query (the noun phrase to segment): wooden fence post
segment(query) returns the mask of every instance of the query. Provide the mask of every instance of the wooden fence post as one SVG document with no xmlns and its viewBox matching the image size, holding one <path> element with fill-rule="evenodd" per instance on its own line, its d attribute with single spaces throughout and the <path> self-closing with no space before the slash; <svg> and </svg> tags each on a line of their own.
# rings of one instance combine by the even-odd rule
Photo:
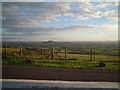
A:
<svg viewBox="0 0 120 90">
<path fill-rule="evenodd" d="M 67 59 L 67 49 L 65 49 L 65 59 Z"/>
<path fill-rule="evenodd" d="M 41 49 L 41 58 L 43 58 L 43 49 Z"/>
<path fill-rule="evenodd" d="M 54 46 L 51 50 L 52 59 L 54 59 Z"/>
<path fill-rule="evenodd" d="M 5 45 L 5 54 L 7 54 L 7 45 Z"/>
<path fill-rule="evenodd" d="M 20 48 L 20 56 L 22 56 L 22 48 Z"/>
<path fill-rule="evenodd" d="M 93 50 L 91 48 L 90 59 L 91 60 L 92 60 Z"/>
<path fill-rule="evenodd" d="M 95 59 L 95 48 L 94 50 L 94 61 Z"/>
</svg>

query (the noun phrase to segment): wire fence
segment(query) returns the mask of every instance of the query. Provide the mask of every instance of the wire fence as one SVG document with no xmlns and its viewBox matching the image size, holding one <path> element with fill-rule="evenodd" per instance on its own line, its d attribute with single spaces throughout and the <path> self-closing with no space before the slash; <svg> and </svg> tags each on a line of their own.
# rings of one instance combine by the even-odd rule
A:
<svg viewBox="0 0 120 90">
<path fill-rule="evenodd" d="M 17 47 L 13 48 L 9 47 L 6 44 L 6 46 L 2 48 L 2 53 L 5 55 L 11 55 L 18 56 L 26 58 L 35 59 L 53 59 L 68 60 L 98 60 L 111 61 L 109 60 L 113 61 L 114 58 L 115 61 L 119 59 L 117 58 L 118 56 L 116 52 L 116 55 L 106 54 L 104 54 L 106 53 L 102 54 L 99 49 L 84 49 L 84 48 L 79 50 L 73 51 L 70 50 L 65 48 L 66 49 L 55 49 L 54 47 L 50 49 L 46 49 L 42 48 L 38 49 L 39 48 L 20 48 L 22 47 L 16 48 Z"/>
</svg>

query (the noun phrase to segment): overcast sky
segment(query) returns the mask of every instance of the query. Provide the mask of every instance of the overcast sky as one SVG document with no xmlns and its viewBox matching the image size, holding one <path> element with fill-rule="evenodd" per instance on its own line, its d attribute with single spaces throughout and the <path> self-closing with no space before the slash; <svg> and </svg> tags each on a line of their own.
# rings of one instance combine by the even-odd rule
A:
<svg viewBox="0 0 120 90">
<path fill-rule="evenodd" d="M 29 2 L 3 2 L 2 5 L 2 22 L 3 40 L 6 41 L 46 41 L 50 40 L 59 41 L 109 41 L 107 40 L 113 41 L 118 40 L 118 3 L 110 3 L 108 2 L 104 3 L 92 2 L 94 3 L 86 2 L 79 2 L 75 3 L 73 2 L 69 3 L 61 2 L 62 3 L 54 2 L 33 2 L 35 3 Z"/>
</svg>

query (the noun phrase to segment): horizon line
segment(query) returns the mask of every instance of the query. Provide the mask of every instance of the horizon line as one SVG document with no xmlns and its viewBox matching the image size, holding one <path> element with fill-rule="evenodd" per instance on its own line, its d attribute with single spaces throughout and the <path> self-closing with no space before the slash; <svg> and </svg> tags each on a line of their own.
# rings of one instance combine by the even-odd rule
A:
<svg viewBox="0 0 120 90">
<path fill-rule="evenodd" d="M 11 40 L 13 41 L 0 41 L 1 42 L 45 42 L 49 41 L 58 42 L 102 42 L 111 41 L 109 42 L 116 41 L 120 41 L 120 40 L 106 40 L 96 41 L 98 40 L 94 41 L 61 41 L 51 40 L 47 40 L 43 41 L 45 40 L 41 41 L 20 41 L 14 40 L 16 41 Z"/>
</svg>

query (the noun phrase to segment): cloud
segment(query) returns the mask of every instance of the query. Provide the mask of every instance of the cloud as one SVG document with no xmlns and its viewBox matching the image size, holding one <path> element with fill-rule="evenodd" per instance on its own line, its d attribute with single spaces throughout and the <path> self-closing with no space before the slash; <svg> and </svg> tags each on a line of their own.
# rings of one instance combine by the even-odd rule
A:
<svg viewBox="0 0 120 90">
<path fill-rule="evenodd" d="M 112 4 L 108 3 L 102 3 L 95 6 L 98 8 L 104 8 Z"/>
<path fill-rule="evenodd" d="M 11 25 L 17 24 L 18 26 L 22 25 L 21 26 L 25 25 L 29 27 L 29 26 L 33 25 L 34 26 L 39 26 L 38 22 L 39 23 L 48 22 L 48 23 L 52 21 L 62 21 L 62 18 L 61 20 L 56 17 L 69 16 L 70 16 L 69 20 L 88 20 L 94 18 L 99 18 L 114 14 L 115 12 L 116 14 L 115 10 L 107 10 L 106 11 L 106 7 L 111 5 L 111 3 L 100 3 L 96 5 L 93 3 L 88 2 L 70 3 L 60 3 L 54 2 L 56 3 L 44 2 L 38 2 L 40 3 L 33 2 L 35 3 L 29 2 L 21 2 L 17 3 L 13 2 L 14 3 L 6 2 L 8 3 L 3 3 L 3 22 L 10 24 L 10 23 L 7 22 L 15 22 Z M 70 7 L 74 4 L 79 6 L 75 8 Z M 104 8 L 105 10 L 101 10 L 99 9 Z M 74 19 L 71 19 L 72 18 Z"/>
<path fill-rule="evenodd" d="M 112 9 L 108 9 L 111 4 L 107 3 L 99 3 L 96 5 L 95 3 L 85 2 L 74 3 L 70 2 L 64 3 L 53 2 L 55 3 L 45 2 L 23 2 L 18 2 L 20 3 L 14 2 L 5 2 L 1 4 L 3 9 L 2 11 L 3 15 L 2 20 L 3 32 L 3 36 L 10 36 L 8 37 L 17 36 L 21 37 L 24 36 L 41 36 L 54 35 L 56 31 L 57 32 L 64 31 L 68 31 L 93 30 L 103 29 L 107 30 L 114 29 L 113 24 L 112 26 L 108 25 L 104 26 L 88 25 L 68 25 L 59 27 L 55 26 L 52 27 L 48 26 L 50 25 L 46 26 L 46 22 L 48 24 L 53 22 L 53 21 L 62 23 L 66 19 L 71 22 L 74 20 L 78 21 L 83 20 L 83 21 L 91 19 L 106 17 L 110 17 L 112 21 L 113 19 L 116 20 L 116 19 L 115 15 L 117 14 L 117 10 Z"/>
<path fill-rule="evenodd" d="M 80 33 L 85 31 L 89 31 L 90 32 L 98 30 L 98 32 L 102 31 L 101 32 L 104 30 L 109 32 L 116 31 L 118 27 L 117 25 L 109 25 L 105 24 L 107 25 L 97 25 L 99 26 L 91 25 L 69 25 L 62 27 L 47 27 L 31 28 L 13 28 L 5 30 L 4 31 L 2 37 L 3 35 L 3 40 L 25 40 L 23 41 L 28 40 L 32 40 L 32 41 L 36 40 L 34 41 L 39 40 L 48 40 L 52 38 L 52 39 L 57 40 L 57 37 L 62 37 L 60 36 L 61 34 L 59 33 L 64 32 L 76 32 L 78 31 Z M 78 35 L 74 36 L 77 37 L 77 36 Z M 63 37 L 66 38 L 68 37 Z"/>
<path fill-rule="evenodd" d="M 109 10 L 105 12 L 101 15 L 104 16 L 110 16 L 117 15 L 118 11 L 116 10 Z"/>
<path fill-rule="evenodd" d="M 107 18 L 110 19 L 114 21 L 119 21 L 120 20 L 120 16 L 112 16 Z"/>
<path fill-rule="evenodd" d="M 26 3 L 3 3 L 3 26 L 4 28 L 17 27 L 37 27 L 41 24 L 38 23 L 46 22 L 57 21 L 62 21 L 56 18 L 57 17 L 61 16 L 65 11 L 70 9 L 69 4 L 70 3 L 41 3 L 43 2 L 39 3 L 28 3 L 24 2 Z"/>
<path fill-rule="evenodd" d="M 17 3 L 13 2 L 14 3 L 7 2 L 9 3 L 3 3 L 3 27 L 7 28 L 12 27 L 39 27 L 40 23 L 48 22 L 46 23 L 48 23 L 52 21 L 60 21 L 65 20 L 66 17 L 68 16 L 69 16 L 68 20 L 88 20 L 94 18 L 99 18 L 114 14 L 115 12 L 116 14 L 115 10 L 110 10 L 102 11 L 98 9 L 99 10 L 94 9 L 97 8 L 95 7 L 100 8 L 101 5 L 103 9 L 104 8 L 111 4 L 104 3 L 96 5 L 95 5 L 92 3 L 87 2 L 75 3 L 60 3 L 40 2 L 39 3 L 33 2 L 35 3 L 29 2 L 21 2 Z M 70 6 L 74 4 L 79 6 L 75 8 L 73 8 Z M 61 16 L 66 16 L 65 18 L 61 19 L 58 19 L 58 17 L 63 17 Z"/>
<path fill-rule="evenodd" d="M 57 17 L 66 16 L 76 17 L 78 18 L 80 16 L 84 18 L 88 17 L 91 18 L 99 18 L 104 16 L 108 16 L 106 15 L 111 14 L 115 12 L 108 13 L 108 11 L 95 10 L 95 8 L 99 9 L 100 8 L 106 8 L 104 7 L 111 5 L 108 3 L 101 3 L 97 5 L 93 5 L 95 4 L 88 2 L 70 3 L 66 2 L 68 3 L 59 3 L 41 2 L 38 3 L 34 2 L 35 3 L 30 2 L 26 3 L 28 2 L 22 2 L 24 3 L 21 2 L 17 3 L 13 2 L 15 3 L 3 3 L 3 18 L 6 18 L 7 16 L 7 19 L 12 18 L 12 20 L 20 20 L 24 19 L 25 23 L 27 22 L 27 23 L 31 21 L 35 21 L 36 23 L 43 22 L 60 21 L 61 21 L 60 19 L 56 19 Z M 77 7 L 73 9 L 72 9 L 71 5 L 74 4 L 76 4 L 80 7 Z M 80 19 L 80 18 L 77 20 L 83 20 L 82 18 Z M 104 13 L 104 15 L 101 14 Z"/>
<path fill-rule="evenodd" d="M 120 2 L 115 2 L 114 5 L 119 6 L 120 4 Z"/>
<path fill-rule="evenodd" d="M 119 25 L 114 24 L 116 25 L 112 25 L 106 24 L 104 25 L 71 25 L 61 28 L 60 28 L 62 30 L 76 31 L 79 30 L 79 31 L 84 30 L 82 31 L 87 30 L 117 30 L 118 26 Z M 57 30 L 59 30 L 59 27 L 58 29 L 57 27 Z"/>
<path fill-rule="evenodd" d="M 12 17 L 11 18 L 15 16 L 16 18 L 19 17 L 17 18 L 23 17 L 23 18 L 27 17 L 27 19 L 36 19 L 34 20 L 39 19 L 40 21 L 44 21 L 43 22 L 47 20 L 51 20 L 55 17 L 61 16 L 65 11 L 70 9 L 69 4 L 70 3 L 46 3 L 48 2 L 44 3 L 45 2 L 37 3 L 29 3 L 25 2 L 23 3 L 11 3 L 13 4 L 9 3 L 3 3 L 3 16 L 6 15 L 4 16 L 8 15 Z"/>
<path fill-rule="evenodd" d="M 105 30 L 110 30 L 117 31 L 118 29 L 118 25 L 116 24 L 107 24 L 103 25 L 100 25 L 97 27 L 101 29 L 98 30 L 102 29 Z"/>
<path fill-rule="evenodd" d="M 6 0 L 2 0 L 2 2 L 87 2 L 85 1 L 94 2 L 119 2 L 119 0 L 104 0 L 106 1 L 102 0 L 73 0 L 75 1 L 71 0 L 8 0 L 10 1 Z"/>
<path fill-rule="evenodd" d="M 71 20 L 88 20 L 90 18 L 87 17 L 79 16 L 77 17 L 76 17 L 73 19 Z"/>
<path fill-rule="evenodd" d="M 10 34 L 10 31 L 13 35 L 15 33 L 16 35 L 16 33 L 24 35 L 24 34 L 27 35 L 28 34 L 29 35 L 34 34 L 32 35 L 36 34 L 35 35 L 43 34 L 43 35 L 47 33 L 51 34 L 50 33 L 50 32 L 55 31 L 55 32 L 64 31 L 74 31 L 89 30 L 102 30 L 100 29 L 105 30 L 112 30 L 117 28 L 117 27 L 116 23 L 115 25 L 104 24 L 106 25 L 69 25 L 61 27 L 55 27 L 57 26 L 53 27 L 46 27 L 32 28 L 23 28 L 25 27 L 21 28 L 14 28 L 3 30 L 6 32 L 4 33 L 9 32 Z"/>
<path fill-rule="evenodd" d="M 72 20 L 87 20 L 97 18 L 107 17 L 112 16 L 116 14 L 117 16 L 117 7 L 116 9 L 112 9 L 109 7 L 114 6 L 115 3 L 107 3 L 109 2 L 103 3 L 104 2 L 100 3 L 96 4 L 97 3 L 83 2 L 81 3 L 77 3 L 79 7 L 75 8 L 77 9 L 72 9 L 70 12 L 72 13 L 73 17 L 77 17 L 76 18 Z"/>
</svg>

